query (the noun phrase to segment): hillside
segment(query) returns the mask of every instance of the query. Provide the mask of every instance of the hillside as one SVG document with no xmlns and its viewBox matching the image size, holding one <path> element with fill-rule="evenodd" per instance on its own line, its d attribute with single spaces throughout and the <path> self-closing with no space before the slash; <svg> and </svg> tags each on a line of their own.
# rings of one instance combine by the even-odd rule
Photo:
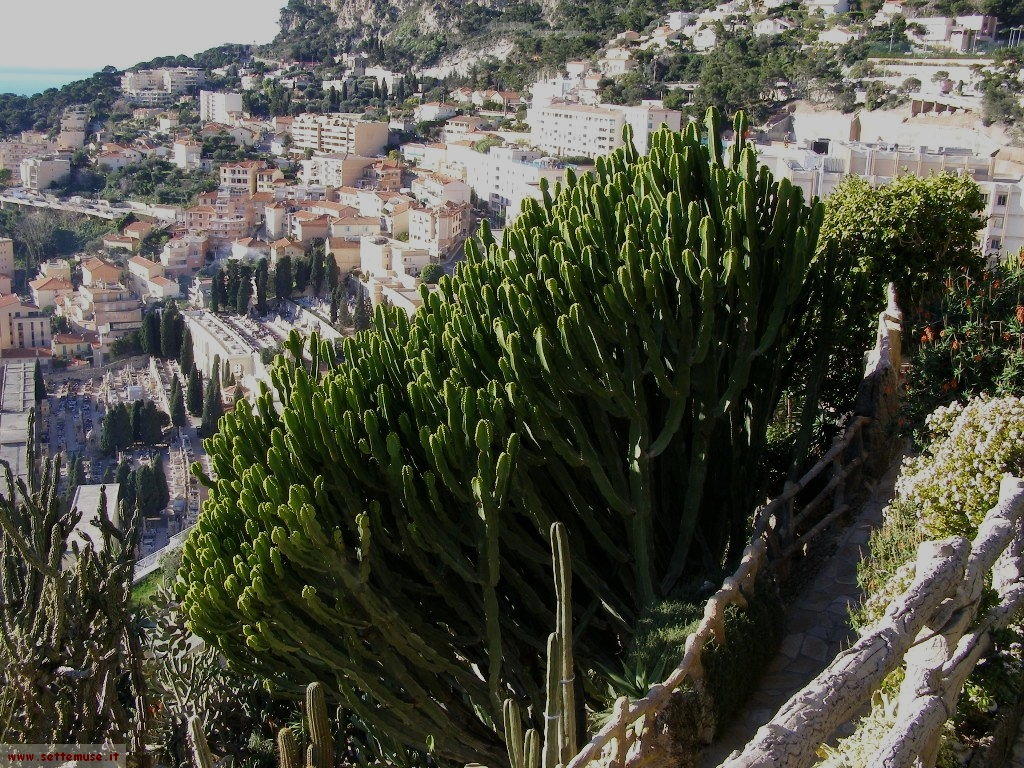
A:
<svg viewBox="0 0 1024 768">
<path fill-rule="evenodd" d="M 569 57 L 589 55 L 616 31 L 645 28 L 671 7 L 680 6 L 667 0 L 633 0 L 614 6 L 600 0 L 430 0 L 290 0 L 281 15 L 281 32 L 268 47 L 268 53 L 300 61 L 328 61 L 341 52 L 364 49 L 385 66 L 429 65 L 461 50 L 488 51 L 498 40 L 514 44 L 514 57 L 525 70 L 563 63 Z M 690 2 L 683 5 L 701 7 L 714 2 Z"/>
</svg>

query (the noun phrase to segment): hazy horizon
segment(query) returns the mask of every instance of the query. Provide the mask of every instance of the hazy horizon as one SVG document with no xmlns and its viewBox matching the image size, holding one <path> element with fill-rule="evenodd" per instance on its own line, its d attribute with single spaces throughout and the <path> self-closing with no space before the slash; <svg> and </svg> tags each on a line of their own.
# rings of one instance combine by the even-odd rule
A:
<svg viewBox="0 0 1024 768">
<path fill-rule="evenodd" d="M 89 0 L 85 2 L 59 0 L 54 3 L 21 4 L 2 14 L 9 32 L 0 48 L 0 70 L 48 72 L 94 72 L 109 64 L 122 69 L 159 56 L 195 53 L 225 43 L 267 43 L 276 35 L 279 13 L 286 0 L 178 0 L 171 6 L 151 0 Z M 34 34 L 17 34 L 33 30 Z"/>
</svg>

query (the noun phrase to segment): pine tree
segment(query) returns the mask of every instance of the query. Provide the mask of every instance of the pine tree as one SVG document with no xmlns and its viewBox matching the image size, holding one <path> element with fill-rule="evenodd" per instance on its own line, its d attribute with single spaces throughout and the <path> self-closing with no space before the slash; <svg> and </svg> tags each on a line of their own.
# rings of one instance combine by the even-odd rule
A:
<svg viewBox="0 0 1024 768">
<path fill-rule="evenodd" d="M 193 365 L 189 373 L 186 391 L 186 405 L 189 413 L 197 417 L 201 414 L 203 406 L 203 385 L 202 378 L 197 368 Z"/>
<path fill-rule="evenodd" d="M 206 387 L 202 414 L 201 433 L 203 437 L 208 437 L 215 433 L 217 426 L 217 422 L 222 414 L 221 391 L 219 380 L 217 378 L 213 378 Z"/>
<path fill-rule="evenodd" d="M 176 427 L 180 427 L 184 426 L 188 423 L 182 390 L 178 377 L 174 377 L 169 402 L 170 415 L 172 425 Z"/>
<path fill-rule="evenodd" d="M 47 390 L 40 363 L 37 358 L 34 365 L 34 399 L 37 404 L 43 401 L 47 396 Z"/>
<path fill-rule="evenodd" d="M 194 357 L 193 342 L 191 332 L 186 326 L 183 331 L 178 357 L 180 369 L 184 372 L 189 370 L 193 367 L 194 361 Z"/>
<path fill-rule="evenodd" d="M 275 271 L 275 297 L 279 302 L 289 299 L 292 294 L 293 279 L 292 274 L 292 262 L 291 257 L 286 255 L 278 261 Z"/>
</svg>

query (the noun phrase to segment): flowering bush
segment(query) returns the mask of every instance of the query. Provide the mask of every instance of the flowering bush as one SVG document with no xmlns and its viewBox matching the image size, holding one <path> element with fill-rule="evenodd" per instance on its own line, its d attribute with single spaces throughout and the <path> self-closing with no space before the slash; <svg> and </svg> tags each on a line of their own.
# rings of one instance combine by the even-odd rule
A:
<svg viewBox="0 0 1024 768">
<path fill-rule="evenodd" d="M 937 407 L 984 393 L 999 395 L 1024 395 L 1024 271 L 1018 259 L 998 266 L 991 271 L 972 276 L 963 274 L 947 279 L 946 290 L 936 311 L 923 313 L 917 321 L 923 324 L 910 340 L 918 345 L 910 358 L 915 374 L 907 383 L 906 418 L 917 428 L 925 416 Z"/>
<path fill-rule="evenodd" d="M 982 396 L 969 402 L 966 406 L 956 403 L 938 409 L 926 419 L 931 441 L 925 452 L 906 461 L 896 487 L 896 498 L 915 509 L 918 518 L 929 537 L 938 538 L 955 535 L 973 538 L 980 522 L 997 500 L 1000 477 L 1006 473 L 1020 474 L 1024 464 L 1024 400 L 1018 397 L 989 398 Z"/>
</svg>

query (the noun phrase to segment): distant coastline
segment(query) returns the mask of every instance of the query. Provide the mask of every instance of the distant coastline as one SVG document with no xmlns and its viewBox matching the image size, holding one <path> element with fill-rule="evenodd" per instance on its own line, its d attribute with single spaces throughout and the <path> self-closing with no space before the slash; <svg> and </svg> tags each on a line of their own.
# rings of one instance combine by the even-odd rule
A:
<svg viewBox="0 0 1024 768">
<path fill-rule="evenodd" d="M 90 77 L 96 70 L 56 69 L 0 68 L 0 94 L 12 93 L 24 96 L 28 96 L 40 93 L 50 88 L 58 88 L 69 83 Z"/>
</svg>

